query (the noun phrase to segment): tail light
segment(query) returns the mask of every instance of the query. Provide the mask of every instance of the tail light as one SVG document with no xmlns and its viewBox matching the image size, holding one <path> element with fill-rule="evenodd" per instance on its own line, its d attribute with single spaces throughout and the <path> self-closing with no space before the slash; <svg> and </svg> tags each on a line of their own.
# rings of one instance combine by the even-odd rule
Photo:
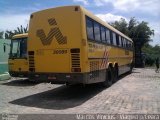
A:
<svg viewBox="0 0 160 120">
<path fill-rule="evenodd" d="M 72 70 L 70 71 L 75 72 L 81 72 L 81 68 L 72 68 Z"/>
</svg>

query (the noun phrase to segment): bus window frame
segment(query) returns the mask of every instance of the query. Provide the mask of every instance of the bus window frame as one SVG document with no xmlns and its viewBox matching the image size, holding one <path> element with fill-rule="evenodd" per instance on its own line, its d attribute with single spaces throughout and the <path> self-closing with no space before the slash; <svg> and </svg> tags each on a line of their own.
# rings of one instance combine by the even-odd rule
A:
<svg viewBox="0 0 160 120">
<path fill-rule="evenodd" d="M 115 32 L 111 30 L 107 27 L 98 22 L 86 15 L 85 14 L 85 18 L 86 32 L 87 40 L 92 42 L 100 44 L 107 45 L 119 48 L 126 50 L 134 51 L 133 50 L 133 48 L 132 47 L 130 48 L 127 47 L 126 44 L 127 41 L 131 42 L 132 46 L 133 45 L 133 42 L 122 36 Z M 87 27 L 87 20 L 88 18 L 91 22 L 92 20 L 92 25 L 93 35 L 94 39 L 92 39 L 88 38 Z M 96 40 L 95 41 L 94 23 L 95 22 L 99 25 L 100 35 L 100 41 Z M 105 42 L 103 42 L 102 37 L 101 28 L 103 27 L 105 30 Z M 116 40 L 116 45 L 113 44 L 113 33 L 115 34 Z M 109 36 L 110 40 L 108 40 L 106 35 L 106 31 L 109 31 Z M 118 43 L 120 44 L 117 44 L 117 36 L 121 38 L 122 39 L 118 39 L 119 41 L 121 40 L 121 42 Z M 110 41 L 110 43 L 107 42 Z"/>
</svg>

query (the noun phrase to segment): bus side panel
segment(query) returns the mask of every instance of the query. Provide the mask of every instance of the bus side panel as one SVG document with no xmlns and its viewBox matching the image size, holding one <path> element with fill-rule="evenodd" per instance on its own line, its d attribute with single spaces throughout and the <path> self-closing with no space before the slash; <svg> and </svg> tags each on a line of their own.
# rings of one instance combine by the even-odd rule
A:
<svg viewBox="0 0 160 120">
<path fill-rule="evenodd" d="M 133 60 L 133 52 L 134 51 L 121 49 L 117 52 L 119 53 L 117 57 L 118 57 L 119 71 L 119 75 L 123 74 L 129 71 L 130 71 L 132 62 Z"/>
<path fill-rule="evenodd" d="M 84 13 L 83 20 L 84 24 L 83 31 L 84 39 L 86 39 L 87 44 L 86 51 L 88 59 L 85 60 L 88 62 L 86 62 L 84 67 L 86 68 L 86 78 L 87 83 L 92 83 L 101 82 L 105 81 L 106 72 L 107 68 L 107 65 L 109 62 L 112 63 L 112 64 L 114 68 L 114 63 L 118 63 L 119 71 L 119 75 L 129 71 L 130 69 L 131 62 L 133 58 L 133 52 L 129 50 L 124 50 L 126 49 L 115 46 L 101 43 L 99 43 L 94 41 L 88 40 L 87 41 L 86 26 L 85 15 Z"/>
</svg>

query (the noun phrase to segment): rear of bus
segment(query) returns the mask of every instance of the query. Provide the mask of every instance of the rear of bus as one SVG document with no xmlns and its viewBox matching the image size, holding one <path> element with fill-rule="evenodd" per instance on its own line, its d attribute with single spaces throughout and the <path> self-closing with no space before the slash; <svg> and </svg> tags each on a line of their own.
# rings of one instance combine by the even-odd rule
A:
<svg viewBox="0 0 160 120">
<path fill-rule="evenodd" d="M 26 34 L 18 34 L 13 36 L 11 40 L 11 47 L 8 61 L 9 73 L 12 77 L 27 77 L 28 69 L 27 53 L 27 45 L 28 33 L 24 33 Z"/>
<path fill-rule="evenodd" d="M 85 48 L 81 45 L 86 43 L 85 42 L 82 38 L 81 10 L 80 7 L 74 6 L 68 6 L 66 7 L 60 7 L 44 10 L 37 12 L 33 13 L 30 17 L 29 32 L 28 51 L 29 65 L 29 78 L 32 79 L 39 81 L 57 83 L 84 83 L 84 77 L 83 73 L 85 72 L 85 68 L 81 67 L 85 60 L 86 56 Z"/>
</svg>

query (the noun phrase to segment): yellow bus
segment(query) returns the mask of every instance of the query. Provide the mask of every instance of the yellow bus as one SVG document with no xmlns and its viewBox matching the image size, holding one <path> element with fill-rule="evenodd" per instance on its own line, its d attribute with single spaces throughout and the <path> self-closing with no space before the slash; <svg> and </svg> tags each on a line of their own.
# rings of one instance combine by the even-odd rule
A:
<svg viewBox="0 0 160 120">
<path fill-rule="evenodd" d="M 34 13 L 30 15 L 29 32 L 28 50 L 29 70 L 29 78 L 34 80 L 46 82 L 50 82 L 54 84 L 71 84 L 78 83 L 87 84 L 101 82 L 106 86 L 110 86 L 114 82 L 116 81 L 118 76 L 122 74 L 132 70 L 133 56 L 133 43 L 131 39 L 117 30 L 88 11 L 80 6 L 63 6 L 65 7 L 60 7 L 48 9 L 40 11 Z"/>
<path fill-rule="evenodd" d="M 11 44 L 8 62 L 9 72 L 9 74 L 13 77 L 28 77 L 28 67 L 27 52 L 27 45 L 28 33 L 23 33 L 25 34 L 18 34 L 13 36 L 11 40 Z"/>
</svg>

